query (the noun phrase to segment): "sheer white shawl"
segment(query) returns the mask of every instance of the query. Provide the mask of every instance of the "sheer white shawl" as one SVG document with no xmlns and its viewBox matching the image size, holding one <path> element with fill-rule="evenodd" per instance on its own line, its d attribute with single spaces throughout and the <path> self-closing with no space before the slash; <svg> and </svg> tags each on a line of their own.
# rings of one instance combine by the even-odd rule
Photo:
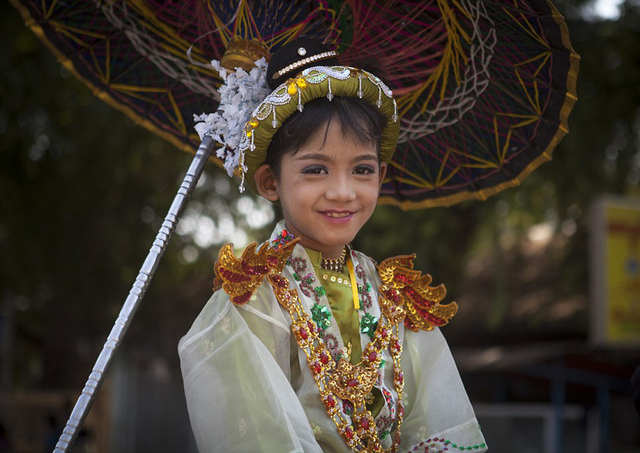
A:
<svg viewBox="0 0 640 453">
<path fill-rule="evenodd" d="M 350 451 L 338 433 L 333 421 L 327 416 L 306 359 L 290 334 L 290 317 L 279 305 L 269 285 L 265 280 L 247 304 L 239 307 L 233 305 L 224 291 L 216 291 L 178 346 L 191 425 L 201 452 L 335 452 Z M 415 333 L 401 329 L 403 340 L 402 367 L 405 379 L 405 414 L 400 451 L 436 452 L 448 441 L 457 445 L 476 447 L 472 451 L 486 451 L 484 441 L 448 346 L 439 330 Z M 379 386 L 387 391 L 388 401 L 376 420 L 378 426 L 384 426 L 385 417 L 395 420 L 396 395 L 393 389 L 392 362 L 390 358 L 381 370 Z M 372 310 L 377 309 L 377 289 L 380 282 L 373 261 L 358 253 L 357 258 L 372 286 Z M 284 274 L 298 291 L 304 307 L 308 311 L 315 301 L 303 294 L 287 266 Z M 293 255 L 308 259 L 303 247 L 296 246 Z M 382 441 L 386 449 L 391 443 L 393 432 Z M 369 340 L 369 336 L 362 334 L 363 350 Z"/>
</svg>

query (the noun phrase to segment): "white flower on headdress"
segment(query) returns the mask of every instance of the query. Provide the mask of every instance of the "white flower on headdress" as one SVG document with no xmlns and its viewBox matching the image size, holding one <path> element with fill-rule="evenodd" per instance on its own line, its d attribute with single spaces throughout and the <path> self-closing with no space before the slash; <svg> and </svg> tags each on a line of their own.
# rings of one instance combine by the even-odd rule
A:
<svg viewBox="0 0 640 453">
<path fill-rule="evenodd" d="M 218 90 L 220 94 L 220 103 L 218 109 L 215 113 L 208 114 L 194 115 L 194 120 L 199 122 L 194 127 L 202 140 L 206 134 L 223 145 L 215 154 L 224 161 L 224 167 L 231 177 L 239 164 L 240 151 L 238 147 L 244 136 L 244 127 L 253 111 L 265 98 L 271 91 L 268 87 L 266 81 L 266 74 L 267 64 L 264 57 L 255 62 L 255 66 L 248 73 L 241 68 L 237 68 L 235 72 L 226 71 L 216 59 L 210 63 L 219 73 L 224 82 Z"/>
</svg>

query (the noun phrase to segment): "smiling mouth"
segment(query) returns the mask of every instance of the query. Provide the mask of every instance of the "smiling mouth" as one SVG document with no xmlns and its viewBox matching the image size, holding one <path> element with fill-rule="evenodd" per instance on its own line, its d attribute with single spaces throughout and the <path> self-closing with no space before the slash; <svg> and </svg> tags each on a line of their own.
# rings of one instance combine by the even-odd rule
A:
<svg viewBox="0 0 640 453">
<path fill-rule="evenodd" d="M 333 212 L 324 212 L 325 215 L 332 218 L 344 218 L 349 216 L 353 214 L 352 212 L 348 211 L 341 212 L 337 212 L 331 211 Z"/>
</svg>

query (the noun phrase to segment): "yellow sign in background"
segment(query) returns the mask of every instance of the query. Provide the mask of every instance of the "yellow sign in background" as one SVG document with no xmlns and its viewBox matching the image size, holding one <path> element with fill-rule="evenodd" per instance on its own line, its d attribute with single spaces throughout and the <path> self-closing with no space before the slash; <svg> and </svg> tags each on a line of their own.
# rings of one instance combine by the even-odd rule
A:
<svg viewBox="0 0 640 453">
<path fill-rule="evenodd" d="M 592 262 L 595 275 L 592 275 L 596 282 L 594 294 L 593 327 L 597 343 L 624 345 L 640 345 L 640 199 L 605 198 L 599 202 L 595 211 L 597 224 L 592 234 L 600 237 L 594 237 L 594 258 Z"/>
</svg>

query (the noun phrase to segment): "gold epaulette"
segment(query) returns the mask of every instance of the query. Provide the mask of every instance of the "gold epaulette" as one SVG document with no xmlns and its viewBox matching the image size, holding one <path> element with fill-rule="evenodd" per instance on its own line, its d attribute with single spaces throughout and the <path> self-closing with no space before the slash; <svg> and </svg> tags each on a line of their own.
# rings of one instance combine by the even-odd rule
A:
<svg viewBox="0 0 640 453">
<path fill-rule="evenodd" d="M 227 244 L 221 248 L 218 259 L 215 264 L 215 272 L 214 289 L 222 288 L 229 295 L 232 302 L 237 305 L 246 304 L 267 275 L 280 274 L 297 241 L 296 239 L 279 247 L 270 247 L 268 243 L 263 244 L 256 252 L 257 245 L 255 242 L 248 245 L 239 260 L 234 254 L 234 250 L 232 244 Z"/>
<path fill-rule="evenodd" d="M 439 305 L 446 295 L 446 288 L 442 284 L 436 287 L 428 286 L 432 281 L 431 275 L 421 275 L 421 271 L 413 270 L 413 260 L 416 255 L 410 255 L 386 259 L 378 266 L 378 272 L 382 282 L 380 289 L 380 298 L 381 308 L 386 316 L 396 318 L 404 316 L 404 323 L 407 328 L 414 331 L 423 330 L 432 330 L 435 326 L 439 327 L 447 324 L 452 317 L 457 313 L 457 305 L 454 301 L 446 305 Z"/>
</svg>

